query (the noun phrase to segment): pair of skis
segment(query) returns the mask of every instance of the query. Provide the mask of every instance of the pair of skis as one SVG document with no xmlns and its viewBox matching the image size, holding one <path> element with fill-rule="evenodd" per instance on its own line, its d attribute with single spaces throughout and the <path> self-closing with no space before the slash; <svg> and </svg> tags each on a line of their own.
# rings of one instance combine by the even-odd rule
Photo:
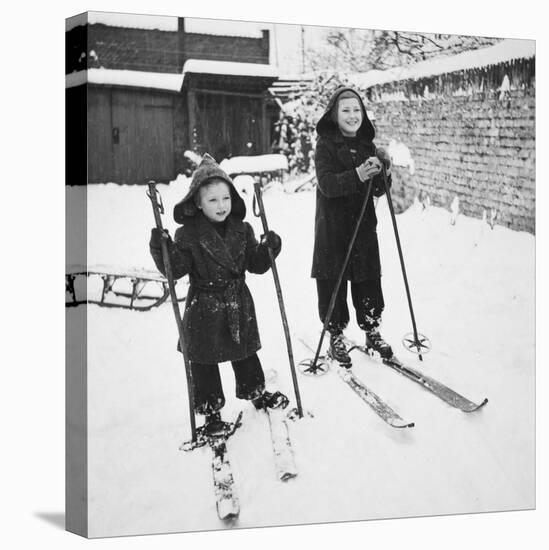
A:
<svg viewBox="0 0 549 550">
<path fill-rule="evenodd" d="M 484 399 L 480 404 L 473 402 L 442 383 L 404 364 L 395 356 L 388 358 L 383 358 L 365 346 L 359 345 L 348 339 L 344 339 L 349 351 L 357 350 L 365 354 L 370 358 L 375 359 L 416 383 L 449 405 L 466 413 L 477 411 L 487 404 L 488 399 Z M 342 380 L 383 420 L 393 428 L 410 428 L 414 426 L 414 422 L 410 422 L 404 419 L 382 399 L 359 379 L 351 368 L 342 365 L 328 356 L 327 360 L 338 365 L 337 373 Z M 300 340 L 308 349 L 313 350 L 305 341 Z"/>
<path fill-rule="evenodd" d="M 214 433 L 208 433 L 203 426 L 197 429 L 197 441 L 184 442 L 180 449 L 186 451 L 190 451 L 198 447 L 208 445 L 212 451 L 211 460 L 214 493 L 216 501 L 216 508 L 219 519 L 228 522 L 234 522 L 240 515 L 240 504 L 235 488 L 235 484 L 227 449 L 227 441 L 241 425 L 242 413 L 241 411 L 235 421 L 224 423 L 222 428 Z M 287 423 L 285 413 L 282 409 L 272 409 L 266 408 L 265 411 L 268 417 L 277 479 L 284 482 L 297 476 L 297 471 Z"/>
<path fill-rule="evenodd" d="M 476 403 L 463 396 L 452 389 L 433 378 L 428 376 L 413 368 L 404 364 L 394 355 L 389 358 L 382 358 L 376 353 L 364 346 L 359 345 L 345 338 L 345 341 L 350 351 L 355 349 L 371 357 L 380 361 L 387 366 L 421 386 L 451 406 L 460 410 L 466 413 L 474 412 L 480 409 L 488 403 L 487 397 L 479 404 Z"/>
</svg>

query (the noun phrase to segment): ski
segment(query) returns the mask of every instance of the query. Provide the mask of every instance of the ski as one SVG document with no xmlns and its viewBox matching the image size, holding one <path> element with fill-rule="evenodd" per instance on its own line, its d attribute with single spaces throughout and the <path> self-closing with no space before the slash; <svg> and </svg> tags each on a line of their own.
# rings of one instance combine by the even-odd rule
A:
<svg viewBox="0 0 549 550">
<path fill-rule="evenodd" d="M 240 507 L 238 498 L 234 490 L 234 480 L 226 446 L 227 441 L 241 425 L 242 412 L 240 412 L 234 423 L 225 422 L 220 430 L 214 433 L 208 433 L 203 426 L 197 429 L 197 437 L 196 441 L 185 442 L 181 445 L 180 450 L 189 451 L 208 444 L 212 451 L 212 457 L 211 464 L 216 505 L 217 514 L 219 518 L 224 521 L 232 521 L 238 518 L 240 511 Z"/>
<path fill-rule="evenodd" d="M 348 339 L 345 339 L 350 351 L 354 349 L 359 350 L 371 358 L 381 362 L 407 378 L 417 383 L 448 404 L 455 408 L 467 413 L 476 411 L 484 407 L 488 402 L 487 397 L 479 404 L 470 400 L 438 381 L 404 364 L 394 355 L 390 358 L 381 358 L 365 346 L 359 345 Z"/>
<path fill-rule="evenodd" d="M 394 428 L 410 428 L 415 426 L 414 422 L 409 422 L 401 418 L 399 414 L 395 411 L 375 393 L 370 389 L 357 377 L 351 368 L 347 368 L 338 364 L 337 373 L 342 380 L 383 420 L 389 425 Z"/>
<path fill-rule="evenodd" d="M 415 426 L 414 422 L 409 422 L 405 420 L 375 393 L 364 384 L 354 373 L 351 367 L 346 367 L 341 364 L 328 355 L 322 359 L 328 363 L 337 365 L 337 372 L 339 377 L 383 420 L 392 427 L 397 428 L 410 428 Z M 299 341 L 308 349 L 314 353 L 314 351 L 305 340 L 299 337 Z M 323 369 L 319 368 L 319 372 L 325 372 Z"/>
<path fill-rule="evenodd" d="M 230 463 L 227 456 L 226 439 L 222 437 L 215 437 L 209 442 L 213 453 L 212 462 L 212 469 L 214 486 L 214 490 L 216 501 L 216 508 L 219 519 L 226 521 L 234 520 L 239 517 L 240 509 L 239 501 L 234 489 L 234 480 Z"/>
<path fill-rule="evenodd" d="M 288 426 L 283 409 L 274 409 L 266 408 L 265 410 L 268 417 L 270 427 L 271 439 L 277 476 L 278 480 L 285 481 L 294 478 L 299 474 L 296 467 L 293 449 L 291 443 Z"/>
</svg>

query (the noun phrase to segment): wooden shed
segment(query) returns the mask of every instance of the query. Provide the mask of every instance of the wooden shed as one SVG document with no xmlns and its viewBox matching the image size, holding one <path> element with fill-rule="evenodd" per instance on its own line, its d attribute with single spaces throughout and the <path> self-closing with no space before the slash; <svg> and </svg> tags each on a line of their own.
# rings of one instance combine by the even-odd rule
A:
<svg viewBox="0 0 549 550">
<path fill-rule="evenodd" d="M 188 60 L 184 65 L 183 93 L 188 118 L 187 131 L 187 142 L 190 148 L 203 152 L 207 151 L 218 160 L 234 156 L 263 154 L 269 152 L 271 141 L 271 129 L 278 111 L 267 90 L 277 78 L 272 68 L 268 65 L 245 63 L 196 60 Z"/>
<path fill-rule="evenodd" d="M 269 64 L 269 48 L 268 31 L 263 31 L 259 37 L 238 37 L 190 33 L 185 31 L 184 19 L 180 18 L 172 30 L 125 28 L 96 23 L 88 24 L 87 16 L 67 30 L 66 104 L 67 124 L 67 184 L 115 182 L 122 184 L 146 183 L 150 178 L 160 182 L 172 180 L 187 167 L 186 149 L 198 153 L 209 152 L 218 160 L 232 156 L 270 153 L 272 127 L 278 116 L 278 107 L 267 89 L 277 80 L 276 69 Z M 86 165 L 77 169 L 76 156 Z"/>
</svg>

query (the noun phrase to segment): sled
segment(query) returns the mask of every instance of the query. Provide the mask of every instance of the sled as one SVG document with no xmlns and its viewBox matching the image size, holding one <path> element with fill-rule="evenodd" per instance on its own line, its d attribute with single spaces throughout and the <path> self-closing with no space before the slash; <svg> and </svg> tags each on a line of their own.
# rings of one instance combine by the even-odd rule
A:
<svg viewBox="0 0 549 550">
<path fill-rule="evenodd" d="M 106 266 L 95 266 L 90 268 L 78 267 L 72 267 L 66 275 L 66 307 L 74 307 L 87 303 L 95 304 L 101 307 L 129 309 L 139 311 L 146 311 L 159 306 L 166 301 L 169 296 L 168 280 L 157 271 L 136 268 L 124 269 Z M 178 297 L 178 301 L 184 301 L 186 296 L 186 284 L 184 296 Z"/>
</svg>

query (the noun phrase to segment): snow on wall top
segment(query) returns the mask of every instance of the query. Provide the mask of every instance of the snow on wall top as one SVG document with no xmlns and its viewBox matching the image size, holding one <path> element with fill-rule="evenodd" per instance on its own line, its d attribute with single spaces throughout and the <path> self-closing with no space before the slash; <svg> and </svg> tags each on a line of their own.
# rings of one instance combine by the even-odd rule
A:
<svg viewBox="0 0 549 550">
<path fill-rule="evenodd" d="M 185 30 L 191 33 L 210 34 L 215 35 L 240 37 L 261 38 L 263 29 L 270 29 L 271 25 L 267 23 L 245 22 L 241 21 L 195 18 L 185 18 Z"/>
<path fill-rule="evenodd" d="M 252 76 L 263 77 L 278 77 L 278 71 L 276 67 L 270 65 L 254 63 L 232 62 L 209 60 L 202 60 L 190 59 L 185 62 L 183 69 L 183 75 L 187 73 L 215 74 L 224 75 Z"/>
<path fill-rule="evenodd" d="M 126 70 L 118 70 L 100 68 L 84 71 L 79 71 L 66 75 L 66 89 L 87 83 L 127 86 L 146 88 L 152 88 L 179 92 L 182 86 L 183 78 L 182 74 L 156 73 Z"/>
<path fill-rule="evenodd" d="M 139 29 L 157 30 L 174 32 L 178 30 L 178 18 L 174 16 L 160 16 L 123 13 L 99 12 L 89 11 L 66 19 L 66 32 L 79 25 L 94 24 L 104 24 L 110 26 Z M 187 32 L 213 35 L 256 38 L 261 38 L 263 29 L 271 30 L 271 25 L 267 23 L 247 22 L 242 21 L 194 18 L 185 18 L 185 28 Z"/>
<path fill-rule="evenodd" d="M 535 56 L 535 40 L 528 40 L 508 39 L 486 48 L 468 51 L 452 56 L 435 58 L 404 67 L 399 67 L 383 71 L 375 70 L 364 73 L 358 73 L 349 76 L 351 83 L 359 87 L 366 88 L 373 86 L 401 80 L 415 79 L 475 68 L 484 67 L 516 59 L 530 58 Z"/>
<path fill-rule="evenodd" d="M 77 26 L 81 25 L 98 23 L 112 26 L 130 28 L 169 31 L 178 31 L 178 18 L 171 16 L 159 16 L 122 13 L 98 12 L 90 11 L 66 20 L 66 32 Z"/>
</svg>

